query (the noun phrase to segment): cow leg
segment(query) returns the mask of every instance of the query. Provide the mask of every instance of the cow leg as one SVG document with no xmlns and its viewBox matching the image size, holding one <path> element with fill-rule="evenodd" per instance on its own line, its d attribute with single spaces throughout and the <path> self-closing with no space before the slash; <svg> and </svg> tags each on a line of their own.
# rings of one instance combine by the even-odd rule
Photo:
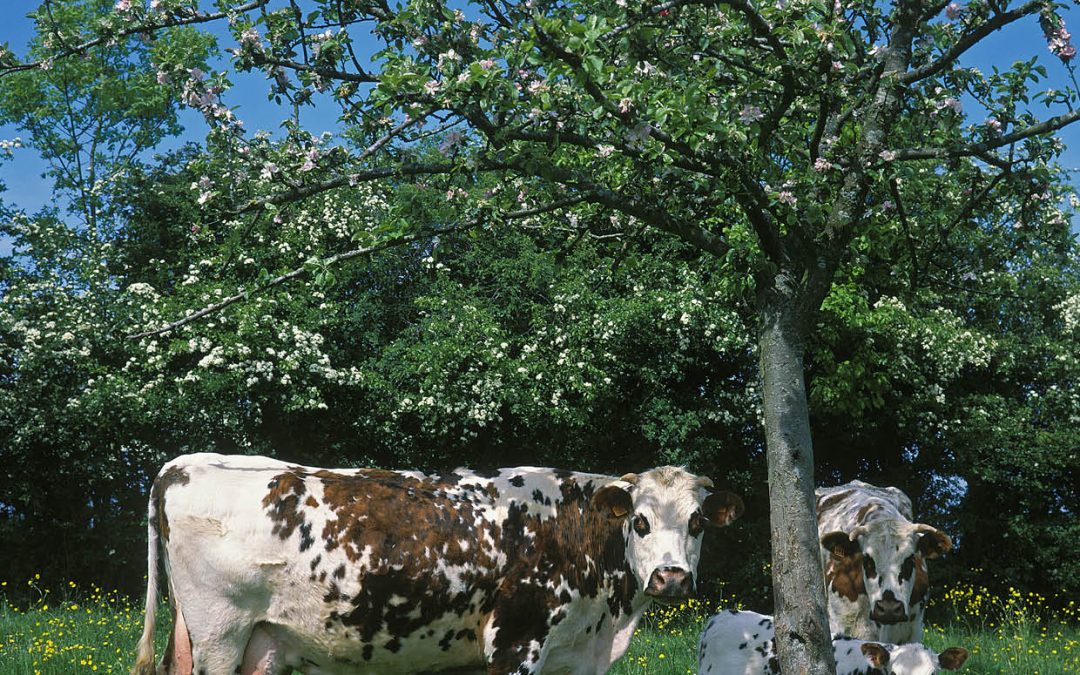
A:
<svg viewBox="0 0 1080 675">
<path fill-rule="evenodd" d="M 254 628 L 246 646 L 239 672 L 242 675 L 285 675 L 289 670 L 283 662 L 281 646 L 271 637 L 261 624 Z"/>
</svg>

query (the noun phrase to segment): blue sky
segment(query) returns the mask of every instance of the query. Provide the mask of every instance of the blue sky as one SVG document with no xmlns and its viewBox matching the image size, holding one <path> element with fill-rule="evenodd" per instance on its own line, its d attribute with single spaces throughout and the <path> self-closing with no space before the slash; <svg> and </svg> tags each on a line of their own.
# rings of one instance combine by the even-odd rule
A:
<svg viewBox="0 0 1080 675">
<path fill-rule="evenodd" d="M 1037 21 L 1029 19 L 1000 32 L 966 55 L 961 63 L 988 71 L 995 65 L 1003 70 L 1016 60 L 1038 55 L 1050 73 L 1046 86 L 1064 87 L 1068 80 L 1068 72 L 1048 51 Z M 41 178 L 46 166 L 30 149 L 15 149 L 15 160 L 0 164 L 0 180 L 8 187 L 3 199 L 32 212 L 53 201 L 49 180 Z M 233 76 L 234 88 L 226 95 L 225 103 L 236 108 L 237 115 L 244 120 L 249 132 L 259 129 L 277 131 L 285 111 L 266 100 L 267 85 L 259 74 Z M 3 5 L 3 20 L 0 24 L 0 43 L 5 43 L 18 54 L 25 54 L 25 47 L 33 32 L 33 23 L 25 16 L 39 5 L 40 0 L 0 0 Z M 302 113 L 305 126 L 315 134 L 334 129 L 337 111 L 332 105 L 308 108 Z M 1080 122 L 1058 133 L 1069 148 L 1062 161 L 1066 167 L 1078 170 L 1075 176 L 1080 176 Z M 202 140 L 207 128 L 200 114 L 186 109 L 181 118 L 187 133 L 180 139 L 168 145 L 174 147 L 184 140 Z M 1080 30 L 1080 9 L 1073 6 L 1064 14 L 1067 26 L 1075 32 Z M 21 135 L 14 127 L 0 125 L 0 139 L 11 139 Z M 10 242 L 0 239 L 0 256 L 10 252 Z M 972 110 L 970 103 L 967 108 L 974 122 L 982 122 L 982 116 Z M 1073 42 L 1080 44 L 1080 31 Z M 1035 112 L 1045 116 L 1045 110 L 1040 108 Z M 228 37 L 222 46 L 229 46 Z"/>
</svg>

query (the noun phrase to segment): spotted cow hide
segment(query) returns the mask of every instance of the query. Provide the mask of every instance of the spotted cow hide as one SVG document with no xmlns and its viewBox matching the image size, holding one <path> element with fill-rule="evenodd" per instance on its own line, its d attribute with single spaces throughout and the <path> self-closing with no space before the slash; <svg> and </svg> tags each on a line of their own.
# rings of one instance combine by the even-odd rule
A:
<svg viewBox="0 0 1080 675">
<path fill-rule="evenodd" d="M 702 633 L 698 652 L 699 664 L 698 675 L 780 675 L 780 669 L 775 650 L 775 632 L 772 617 L 753 612 L 728 610 L 711 617 Z M 918 643 L 900 645 L 838 637 L 833 640 L 837 675 L 933 675 L 943 670 L 957 670 L 964 662 L 969 654 L 965 648 L 953 647 L 938 654 Z"/>
<path fill-rule="evenodd" d="M 461 469 L 438 475 L 374 469 L 324 469 L 292 465 L 261 457 L 197 454 L 180 457 L 163 467 L 152 488 L 149 509 L 149 565 L 146 626 L 134 673 L 154 673 L 152 640 L 159 551 L 167 571 L 175 628 L 158 672 L 178 675 L 283 674 L 294 669 L 306 674 L 463 672 L 512 673 L 603 673 L 625 652 L 637 621 L 652 600 L 678 601 L 693 591 L 703 528 L 728 524 L 742 513 L 742 501 L 730 493 L 711 490 L 712 482 L 671 466 L 616 478 L 530 466 L 482 472 Z"/>
</svg>

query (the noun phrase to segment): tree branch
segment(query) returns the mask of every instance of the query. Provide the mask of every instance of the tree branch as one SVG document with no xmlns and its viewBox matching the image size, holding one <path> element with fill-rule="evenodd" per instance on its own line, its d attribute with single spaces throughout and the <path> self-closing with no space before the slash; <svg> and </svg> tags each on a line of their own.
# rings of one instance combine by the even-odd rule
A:
<svg viewBox="0 0 1080 675">
<path fill-rule="evenodd" d="M 965 52 L 977 44 L 991 33 L 998 30 L 1011 23 L 1040 10 L 1047 5 L 1046 0 L 1030 0 L 1026 4 L 1009 11 L 999 13 L 963 35 L 937 60 L 929 64 L 904 73 L 900 78 L 901 83 L 909 84 L 931 76 L 943 70 L 953 63 Z"/>
<path fill-rule="evenodd" d="M 469 222 L 436 229 L 426 229 L 413 233 L 394 237 L 374 245 L 344 252 L 322 259 L 309 259 L 307 263 L 280 275 L 251 290 L 235 294 L 182 318 L 155 329 L 127 335 L 126 339 L 135 340 L 164 334 L 218 312 L 232 305 L 300 277 L 309 272 L 308 264 L 315 262 L 322 267 L 327 267 L 414 241 L 437 236 L 483 224 L 481 217 Z M 503 220 L 514 220 L 553 211 L 585 201 L 589 195 L 578 195 L 543 206 L 502 213 L 497 217 Z"/>
<path fill-rule="evenodd" d="M 251 291 L 247 291 L 233 295 L 193 313 L 182 319 L 174 321 L 159 328 L 125 336 L 128 340 L 135 340 L 167 333 L 221 310 L 231 305 L 299 277 L 308 271 L 304 265 L 278 276 Z M 446 232 L 443 230 L 438 232 L 417 233 L 393 238 L 372 246 L 344 252 L 320 261 L 320 264 L 328 266 L 382 250 L 418 239 L 426 235 L 434 235 Z"/>
<path fill-rule="evenodd" d="M 977 156 L 994 165 L 1004 169 L 1009 163 L 991 156 L 989 151 L 1032 137 L 1052 132 L 1080 120 L 1080 110 L 1070 112 L 1050 118 L 1040 123 L 1013 132 L 992 140 L 948 148 L 915 148 L 896 151 L 896 160 L 950 159 L 973 156 Z"/>
<path fill-rule="evenodd" d="M 894 175 L 888 182 L 889 190 L 895 202 L 895 208 L 904 232 L 910 257 L 909 292 L 913 295 L 918 287 L 919 272 L 918 254 L 916 245 L 904 203 L 900 193 L 897 179 Z"/>
<path fill-rule="evenodd" d="M 700 6 L 705 7 L 722 4 L 722 0 L 670 0 L 667 2 L 661 3 L 644 10 L 637 16 L 623 24 L 617 26 L 601 37 L 601 41 L 607 41 L 634 27 L 643 21 L 654 17 L 663 11 L 668 10 L 668 11 L 687 6 Z"/>
<path fill-rule="evenodd" d="M 796 81 L 785 48 L 768 23 L 754 7 L 746 0 L 731 0 L 730 5 L 746 16 L 754 33 L 764 38 L 779 61 L 782 91 L 780 101 L 770 112 L 762 124 L 759 136 L 759 147 L 763 152 L 767 150 L 768 141 L 779 124 L 780 120 L 790 107 L 795 98 Z"/>
<path fill-rule="evenodd" d="M 336 188 L 393 177 L 450 173 L 458 167 L 454 164 L 409 164 L 374 168 L 337 176 L 321 181 L 292 187 L 285 191 L 275 193 L 266 197 L 253 199 L 238 208 L 224 213 L 224 218 L 234 217 L 242 214 L 260 210 L 272 205 L 278 205 L 301 200 Z"/>
<path fill-rule="evenodd" d="M 107 42 L 137 34 L 151 32 L 166 28 L 201 24 L 226 18 L 234 14 L 246 12 L 262 7 L 267 4 L 270 0 L 252 0 L 251 2 L 226 12 L 220 12 L 212 14 L 202 14 L 196 13 L 190 16 L 182 17 L 177 16 L 155 23 L 137 24 L 131 27 L 87 41 L 47 58 L 22 64 L 0 67 L 0 78 L 12 73 L 40 68 L 44 65 L 58 58 L 64 58 L 85 52 L 89 49 Z"/>
<path fill-rule="evenodd" d="M 256 65 L 266 65 L 290 69 L 299 72 L 311 73 L 327 79 L 332 79 L 357 83 L 376 83 L 380 80 L 361 69 L 356 73 L 320 68 L 296 61 L 275 58 L 267 55 L 263 52 L 255 52 L 250 54 L 253 61 Z"/>
<path fill-rule="evenodd" d="M 729 247 L 722 237 L 708 230 L 684 221 L 668 211 L 657 207 L 645 200 L 640 200 L 596 183 L 565 168 L 546 164 L 542 167 L 528 165 L 519 157 L 507 161 L 507 168 L 522 174 L 540 177 L 580 189 L 587 196 L 586 201 L 596 203 L 633 217 L 658 229 L 671 233 L 692 244 L 719 257 L 726 253 Z"/>
<path fill-rule="evenodd" d="M 707 175 L 717 175 L 706 168 L 711 167 L 718 173 L 725 169 L 734 173 L 745 192 L 736 192 L 735 197 L 758 233 L 763 249 L 773 260 L 779 260 L 781 254 L 779 230 L 768 209 L 768 199 L 758 182 L 737 163 L 724 164 L 702 156 L 687 145 L 649 123 L 649 135 L 680 153 L 687 159 L 699 163 Z M 620 112 L 599 87 L 584 71 L 580 57 L 565 49 L 537 25 L 535 28 L 539 44 L 565 63 L 577 74 L 590 96 L 610 114 L 628 126 L 645 123 L 636 120 L 631 112 Z M 617 209 L 654 224 L 661 229 L 671 232 L 704 249 L 719 255 L 727 250 L 726 244 L 719 238 L 705 230 L 684 223 L 670 226 L 663 225 L 663 218 L 654 221 L 649 219 L 655 216 L 648 207 L 639 204 L 633 208 L 644 209 L 640 215 L 621 208 Z M 671 229 L 677 226 L 680 230 Z"/>
</svg>

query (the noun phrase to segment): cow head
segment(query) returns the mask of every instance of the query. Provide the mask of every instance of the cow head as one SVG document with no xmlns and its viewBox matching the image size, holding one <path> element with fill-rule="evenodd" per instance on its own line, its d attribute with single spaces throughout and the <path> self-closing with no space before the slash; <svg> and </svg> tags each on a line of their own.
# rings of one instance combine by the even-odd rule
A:
<svg viewBox="0 0 1080 675">
<path fill-rule="evenodd" d="M 936 558 L 951 548 L 951 540 L 947 535 L 931 526 L 892 519 L 870 520 L 848 532 L 831 532 L 821 537 L 821 544 L 831 555 L 826 568 L 827 581 L 840 593 L 850 592 L 849 599 L 854 600 L 859 590 L 865 590 L 870 606 L 870 619 L 880 624 L 889 625 L 911 620 L 916 606 L 925 600 L 928 589 L 926 560 Z M 843 590 L 838 586 L 843 579 Z"/>
<path fill-rule="evenodd" d="M 603 487 L 593 495 L 593 506 L 610 518 L 622 520 L 626 544 L 626 559 L 644 593 L 656 599 L 667 601 L 678 601 L 691 595 L 695 589 L 694 575 L 698 564 L 703 531 L 708 526 L 723 527 L 741 516 L 745 507 L 740 497 L 725 491 L 711 491 L 713 485 L 710 479 L 696 476 L 676 467 L 661 467 L 639 474 L 626 474 L 617 483 Z"/>
<path fill-rule="evenodd" d="M 881 672 L 887 675 L 933 675 L 943 670 L 958 670 L 966 660 L 968 655 L 967 649 L 959 647 L 951 647 L 937 655 L 921 644 L 888 645 L 870 642 L 860 644 L 860 650 L 867 663 L 877 672 Z M 845 671 L 841 670 L 838 657 L 838 674 Z"/>
</svg>

